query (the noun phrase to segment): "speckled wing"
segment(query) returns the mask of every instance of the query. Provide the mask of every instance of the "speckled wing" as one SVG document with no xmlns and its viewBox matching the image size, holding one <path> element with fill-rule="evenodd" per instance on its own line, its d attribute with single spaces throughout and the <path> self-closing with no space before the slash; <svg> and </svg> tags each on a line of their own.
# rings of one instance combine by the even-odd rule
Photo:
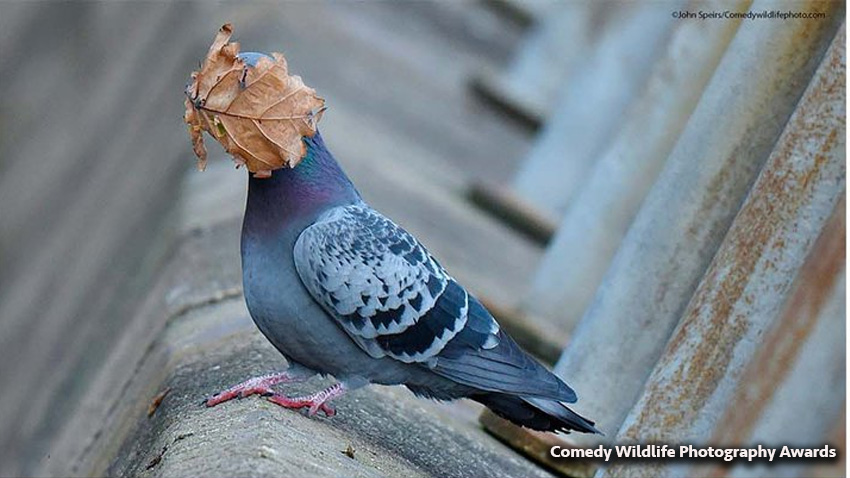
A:
<svg viewBox="0 0 850 478">
<path fill-rule="evenodd" d="M 330 314 L 361 348 L 375 358 L 388 356 L 407 363 L 417 362 L 434 365 L 437 357 L 450 341 L 469 325 L 470 298 L 465 289 L 455 282 L 412 235 L 367 205 L 361 203 L 331 209 L 301 233 L 295 245 L 294 255 L 297 272 L 310 294 Z M 495 346 L 498 342 L 498 326 L 489 314 L 485 321 L 477 318 L 473 328 L 482 332 L 464 335 L 464 340 L 473 349 Z"/>
</svg>

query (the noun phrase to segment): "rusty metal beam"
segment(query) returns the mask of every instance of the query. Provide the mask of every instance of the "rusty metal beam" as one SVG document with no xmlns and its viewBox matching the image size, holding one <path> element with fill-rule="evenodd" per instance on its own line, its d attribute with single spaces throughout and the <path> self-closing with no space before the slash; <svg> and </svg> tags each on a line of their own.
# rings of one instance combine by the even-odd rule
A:
<svg viewBox="0 0 850 478">
<path fill-rule="evenodd" d="M 840 276 L 843 262 L 844 214 L 840 201 L 844 193 L 846 169 L 845 160 L 845 31 L 840 29 L 707 271 L 638 400 L 617 435 L 617 441 L 630 442 L 706 443 L 715 432 L 720 439 L 741 439 L 722 420 L 725 414 L 735 414 L 737 390 L 747 393 L 746 370 L 764 342 L 764 333 L 776 323 L 792 328 L 777 332 L 776 340 L 784 340 L 797 326 L 797 335 L 807 335 L 816 319 L 827 296 Z M 689 465 L 656 463 L 651 465 L 614 465 L 603 476 L 680 476 Z M 766 381 L 780 379 L 790 365 L 779 363 L 758 371 L 767 375 Z M 782 361 L 795 355 L 794 344 L 768 344 Z M 750 392 L 768 393 L 770 386 L 756 383 Z M 790 316 L 783 321 L 782 310 L 787 302 Z M 798 276 L 796 292 L 788 299 Z M 752 399 L 752 408 L 763 401 Z"/>
<path fill-rule="evenodd" d="M 645 85 L 655 60 L 661 53 L 664 42 L 672 29 L 673 21 L 670 15 L 671 4 L 645 3 L 622 3 L 612 12 L 605 29 L 582 61 L 578 63 L 564 85 L 554 113 L 541 132 L 538 140 L 522 164 L 513 184 L 516 192 L 535 207 L 548 214 L 562 215 L 571 197 L 606 144 L 617 131 L 627 108 Z"/>
<path fill-rule="evenodd" d="M 548 117 L 569 74 L 577 65 L 589 49 L 591 43 L 600 28 L 604 28 L 604 20 L 599 4 L 587 2 L 555 2 L 547 6 L 545 15 L 541 16 L 524 38 L 519 50 L 503 73 L 483 72 L 473 79 L 472 88 L 486 99 L 505 110 L 511 115 L 535 129 Z"/>
<path fill-rule="evenodd" d="M 645 383 L 755 179 L 781 133 L 843 19 L 844 5 L 838 2 L 796 2 L 793 8 L 827 12 L 827 18 L 819 21 L 750 22 L 740 28 L 689 121 L 681 137 L 628 232 L 591 306 L 577 327 L 555 371 L 577 389 L 583 400 L 576 406 L 579 412 L 599 420 L 602 431 L 612 438 L 638 398 Z M 776 2 L 754 2 L 752 10 L 777 8 Z"/>
<path fill-rule="evenodd" d="M 631 108 L 623 128 L 596 164 L 569 207 L 535 275 L 531 288 L 521 304 L 524 312 L 544 317 L 568 330 L 573 328 L 587 308 L 629 226 L 680 135 L 741 21 L 708 22 L 704 21 L 681 21 L 676 26 L 664 53 L 655 66 L 646 89 Z M 746 9 L 751 2 L 700 1 L 690 3 L 690 10 Z"/>
<path fill-rule="evenodd" d="M 766 344 L 779 354 L 779 363 L 770 363 L 765 370 L 777 379 L 771 394 L 755 407 L 748 406 L 754 397 L 745 395 L 742 402 L 733 399 L 729 408 L 737 408 L 739 404 L 753 411 L 758 420 L 753 424 L 750 437 L 743 442 L 750 446 L 754 444 L 780 448 L 784 445 L 795 447 L 822 447 L 825 443 L 837 448 L 839 457 L 846 455 L 844 443 L 836 439 L 835 424 L 840 421 L 844 411 L 846 392 L 845 366 L 846 350 L 846 321 L 845 316 L 846 270 L 832 276 L 828 270 L 823 278 L 812 278 L 814 282 L 799 282 L 799 286 L 790 299 L 794 304 L 787 308 L 780 321 L 771 331 L 772 343 Z M 688 470 L 691 476 L 754 478 L 769 475 L 778 478 L 804 476 L 824 476 L 805 469 L 812 464 L 804 462 L 784 462 L 772 465 L 747 466 L 739 464 L 732 469 L 721 467 Z M 753 383 L 742 382 L 743 388 L 760 387 L 756 383 L 765 380 L 758 376 Z M 811 262 L 824 262 L 813 255 L 819 252 L 829 252 L 816 247 L 816 252 L 809 257 Z M 735 426 L 732 422 L 722 421 L 717 427 L 727 429 Z M 825 282 L 833 282 L 831 291 L 821 289 Z M 793 313 L 802 313 L 797 317 L 793 317 Z M 710 442 L 715 443 L 717 439 L 713 437 Z"/>
<path fill-rule="evenodd" d="M 844 274 L 846 230 L 845 202 L 842 198 L 810 253 L 795 282 L 792 294 L 788 297 L 781 315 L 765 336 L 762 343 L 739 379 L 739 385 L 729 403 L 735 405 L 726 408 L 709 442 L 730 445 L 743 445 L 753 441 L 767 446 L 783 444 L 813 445 L 814 441 L 822 439 L 835 414 L 816 406 L 817 399 L 829 395 L 843 403 L 845 394 L 842 379 L 829 372 L 830 368 L 840 368 L 842 378 L 844 365 Z M 818 363 L 794 374 L 807 355 L 822 359 Z M 778 403 L 774 396 L 790 394 L 803 395 L 794 401 L 787 396 Z M 725 476 L 728 469 L 718 468 L 711 471 L 710 476 Z M 810 410 L 787 410 L 788 406 L 795 407 L 801 405 L 801 401 L 809 402 L 804 406 Z M 820 378 L 825 388 L 813 387 L 812 378 Z M 765 433 L 764 429 L 776 428 L 774 433 Z M 821 356 L 823 352 L 834 352 L 826 357 Z M 805 417 L 813 413 L 821 416 Z"/>
</svg>

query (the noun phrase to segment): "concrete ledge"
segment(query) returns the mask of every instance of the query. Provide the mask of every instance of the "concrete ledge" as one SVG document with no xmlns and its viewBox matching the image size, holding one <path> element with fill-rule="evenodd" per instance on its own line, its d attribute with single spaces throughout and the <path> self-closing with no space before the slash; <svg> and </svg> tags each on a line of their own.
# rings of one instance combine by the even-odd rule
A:
<svg viewBox="0 0 850 478">
<path fill-rule="evenodd" d="M 203 398 L 252 375 L 283 368 L 283 359 L 254 328 L 240 297 L 193 309 L 169 325 L 137 377 L 148 393 L 135 409 L 134 428 L 104 472 L 110 476 L 313 476 L 317 477 L 432 476 L 549 476 L 440 404 L 416 398 L 402 388 L 375 387 L 359 390 L 335 402 L 338 413 L 334 418 L 308 417 L 299 412 L 283 409 L 256 396 L 208 408 L 199 403 Z M 329 379 L 318 379 L 285 388 L 288 393 L 303 393 L 328 385 Z M 149 419 L 144 409 L 158 391 L 171 389 Z"/>
<path fill-rule="evenodd" d="M 185 233 L 172 250 L 168 263 L 149 292 L 141 307 L 122 330 L 104 367 L 88 388 L 79 407 L 59 434 L 47 447 L 49 451 L 42 459 L 33 474 L 39 476 L 83 476 L 102 475 L 106 465 L 135 424 L 134 417 L 147 409 L 149 390 L 154 389 L 165 379 L 165 355 L 158 353 L 163 333 L 170 324 L 199 306 L 214 304 L 235 297 L 241 297 L 241 277 L 239 273 L 238 256 L 228 252 L 238 247 L 238 224 L 232 221 L 202 229 L 197 228 Z M 154 371 L 146 375 L 141 371 L 149 369 Z"/>
<path fill-rule="evenodd" d="M 475 420 L 481 408 L 471 403 L 442 404 L 417 398 L 401 387 L 372 387 L 357 391 L 335 403 L 339 414 L 331 419 L 307 417 L 298 412 L 282 409 L 257 396 L 207 409 L 200 400 L 250 376 L 285 368 L 285 361 L 257 331 L 243 303 L 238 253 L 239 218 L 213 214 L 215 207 L 198 214 L 218 224 L 204 227 L 205 219 L 186 224 L 168 263 L 144 304 L 123 332 L 107 365 L 84 397 L 85 407 L 76 413 L 41 465 L 38 475 L 67 476 L 417 476 L 551 476 L 482 431 Z M 285 390 L 294 394 L 315 390 L 327 384 L 318 378 Z M 169 390 L 151 415 L 147 415 L 152 402 L 163 390 Z M 342 452 L 350 448 L 355 458 Z"/>
</svg>

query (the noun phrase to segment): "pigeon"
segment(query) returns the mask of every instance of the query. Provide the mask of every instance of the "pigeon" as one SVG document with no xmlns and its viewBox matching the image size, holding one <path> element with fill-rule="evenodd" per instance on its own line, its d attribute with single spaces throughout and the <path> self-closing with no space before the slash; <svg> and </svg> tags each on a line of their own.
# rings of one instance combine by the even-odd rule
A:
<svg viewBox="0 0 850 478">
<path fill-rule="evenodd" d="M 303 138 L 307 154 L 296 167 L 276 170 L 269 178 L 250 177 L 241 241 L 244 297 L 256 326 L 290 364 L 285 371 L 252 378 L 205 400 L 208 407 L 258 393 L 277 405 L 333 416 L 336 410 L 328 402 L 367 384 L 403 385 L 420 397 L 441 400 L 466 398 L 479 402 L 501 417 L 519 425 L 541 431 L 600 433 L 591 422 L 566 406 L 578 400 L 575 391 L 520 348 L 479 301 L 455 280 L 414 236 L 366 203 L 327 147 L 319 132 Z M 273 390 L 276 385 L 303 381 L 317 374 L 333 376 L 338 382 L 326 389 L 307 396 L 290 397 Z M 263 54 L 243 53 L 243 59 L 250 65 Z"/>
</svg>

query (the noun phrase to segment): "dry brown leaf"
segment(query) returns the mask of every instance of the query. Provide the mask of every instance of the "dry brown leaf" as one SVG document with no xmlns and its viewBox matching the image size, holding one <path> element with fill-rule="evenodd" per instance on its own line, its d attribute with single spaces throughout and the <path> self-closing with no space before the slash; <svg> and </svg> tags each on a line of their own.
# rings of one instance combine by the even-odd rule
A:
<svg viewBox="0 0 850 478">
<path fill-rule="evenodd" d="M 150 417 L 154 414 L 159 407 L 166 396 L 171 391 L 171 387 L 167 387 L 156 395 L 152 400 L 148 407 L 147 416 Z"/>
<path fill-rule="evenodd" d="M 238 165 L 244 165 L 258 177 L 269 177 L 273 170 L 297 165 L 307 152 L 302 137 L 315 135 L 324 107 L 324 100 L 316 95 L 315 90 L 306 86 L 299 76 L 289 75 L 286 61 L 280 53 L 273 53 L 271 58 L 263 57 L 252 68 L 239 58 L 239 43 L 229 42 L 232 32 L 232 24 L 225 24 L 220 28 L 199 71 L 193 72 L 186 93 L 184 121 L 188 124 L 194 152 L 199 157 L 198 168 L 204 170 L 207 155 L 203 137 L 204 130 L 222 144 Z"/>
</svg>

